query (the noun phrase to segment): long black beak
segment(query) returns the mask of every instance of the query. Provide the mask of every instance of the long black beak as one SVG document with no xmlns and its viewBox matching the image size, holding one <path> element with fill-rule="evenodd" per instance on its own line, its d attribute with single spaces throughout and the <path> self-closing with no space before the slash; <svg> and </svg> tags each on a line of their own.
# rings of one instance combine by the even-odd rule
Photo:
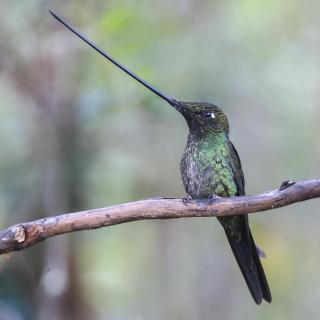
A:
<svg viewBox="0 0 320 320">
<path fill-rule="evenodd" d="M 75 34 L 81 39 L 98 52 L 103 56 L 106 58 L 119 68 L 125 72 L 130 76 L 136 80 L 154 93 L 166 101 L 172 106 L 177 109 L 179 108 L 179 103 L 174 99 L 168 96 L 162 92 L 151 85 L 143 79 L 131 71 L 126 67 L 120 63 L 118 62 L 105 52 L 97 47 L 97 46 L 84 36 L 81 34 L 65 21 L 50 10 L 49 11 L 54 18 L 55 18 L 67 28 Z"/>
</svg>

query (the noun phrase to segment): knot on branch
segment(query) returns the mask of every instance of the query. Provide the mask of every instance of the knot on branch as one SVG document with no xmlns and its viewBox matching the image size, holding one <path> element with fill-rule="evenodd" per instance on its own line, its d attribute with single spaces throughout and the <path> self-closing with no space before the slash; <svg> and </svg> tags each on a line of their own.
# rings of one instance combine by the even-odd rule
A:
<svg viewBox="0 0 320 320">
<path fill-rule="evenodd" d="M 14 235 L 14 241 L 18 242 L 16 243 L 21 243 L 25 241 L 26 237 L 26 231 L 24 226 L 22 225 L 18 225 L 14 231 L 13 229 Z"/>
</svg>

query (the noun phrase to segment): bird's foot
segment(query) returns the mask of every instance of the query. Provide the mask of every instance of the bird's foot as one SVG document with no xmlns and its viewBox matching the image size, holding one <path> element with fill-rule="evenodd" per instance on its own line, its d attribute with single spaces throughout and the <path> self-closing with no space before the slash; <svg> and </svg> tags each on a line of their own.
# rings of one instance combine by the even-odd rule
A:
<svg viewBox="0 0 320 320">
<path fill-rule="evenodd" d="M 192 197 L 191 196 L 187 194 L 187 196 L 182 199 L 183 204 L 186 206 L 188 205 L 188 201 L 189 203 L 192 199 Z"/>
<path fill-rule="evenodd" d="M 283 181 L 279 188 L 279 191 L 281 191 L 290 187 L 296 183 L 295 181 L 285 180 L 287 181 Z"/>
<path fill-rule="evenodd" d="M 220 198 L 222 198 L 214 194 L 213 194 L 211 195 L 210 195 L 209 199 L 208 197 L 209 203 L 210 205 L 214 203 L 215 201 L 216 200 Z"/>
</svg>

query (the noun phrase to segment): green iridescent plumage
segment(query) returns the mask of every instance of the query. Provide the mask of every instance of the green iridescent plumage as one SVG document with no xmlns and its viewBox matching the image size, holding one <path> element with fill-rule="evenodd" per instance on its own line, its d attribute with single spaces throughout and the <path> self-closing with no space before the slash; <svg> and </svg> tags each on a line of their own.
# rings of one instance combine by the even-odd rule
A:
<svg viewBox="0 0 320 320">
<path fill-rule="evenodd" d="M 50 11 L 55 18 L 71 31 L 115 65 L 157 95 L 166 101 L 183 115 L 189 127 L 188 141 L 180 165 L 182 178 L 186 191 L 192 198 L 210 198 L 215 195 L 225 197 L 244 195 L 244 179 L 240 160 L 237 152 L 229 138 L 229 124 L 227 118 L 220 108 L 209 103 L 184 102 L 173 99 L 151 85 L 143 79 L 118 62 L 105 52 L 101 50 L 62 19 Z M 263 299 L 271 303 L 271 296 L 267 281 L 260 261 L 256 247 L 249 228 L 248 217 L 243 216 L 220 217 L 219 220 L 223 227 L 230 245 L 251 293 L 256 303 L 260 304 Z"/>
<path fill-rule="evenodd" d="M 186 147 L 182 157 L 180 168 L 183 183 L 187 193 L 194 199 L 209 198 L 216 196 L 227 197 L 244 195 L 244 179 L 240 159 L 236 150 L 229 138 L 229 126 L 227 118 L 221 110 L 217 106 L 206 103 L 177 102 L 177 110 L 183 115 L 187 122 L 189 127 L 189 133 Z M 252 295 L 256 303 L 260 304 L 263 299 L 271 303 L 271 295 L 252 235 L 249 228 L 248 219 L 247 215 L 245 216 L 219 217 L 219 220 L 225 231 L 233 252 Z"/>
</svg>

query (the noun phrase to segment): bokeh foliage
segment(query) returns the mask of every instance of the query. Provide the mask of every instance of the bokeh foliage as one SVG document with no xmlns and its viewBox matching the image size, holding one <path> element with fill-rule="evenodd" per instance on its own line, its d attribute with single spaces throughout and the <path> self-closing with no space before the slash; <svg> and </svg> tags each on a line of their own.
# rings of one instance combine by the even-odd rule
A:
<svg viewBox="0 0 320 320">
<path fill-rule="evenodd" d="M 179 163 L 186 139 L 187 128 L 182 118 L 164 102 L 127 77 L 56 22 L 48 13 L 49 7 L 64 16 L 104 49 L 157 87 L 177 99 L 214 102 L 223 108 L 230 120 L 232 138 L 240 154 L 245 174 L 247 193 L 256 193 L 275 188 L 285 179 L 295 180 L 319 177 L 320 148 L 318 139 L 320 113 L 318 103 L 320 76 L 318 72 L 320 47 L 319 20 L 320 4 L 316 1 L 295 0 L 290 2 L 241 0 L 228 2 L 216 0 L 142 1 L 131 0 L 50 2 L 35 0 L 22 3 L 4 0 L 0 4 L 2 16 L 0 23 L 0 141 L 2 149 L 0 167 L 0 226 L 4 227 L 19 222 L 59 213 L 103 206 L 161 195 L 184 197 L 184 191 L 180 180 Z M 272 305 L 254 306 L 219 225 L 214 219 L 193 219 L 174 221 L 140 222 L 55 238 L 23 252 L 0 258 L 0 314 L 9 319 L 252 319 L 317 319 L 320 294 L 318 282 L 319 202 L 315 200 L 272 212 L 252 215 L 251 225 L 258 244 L 268 253 L 264 263 L 274 298 Z"/>
</svg>

